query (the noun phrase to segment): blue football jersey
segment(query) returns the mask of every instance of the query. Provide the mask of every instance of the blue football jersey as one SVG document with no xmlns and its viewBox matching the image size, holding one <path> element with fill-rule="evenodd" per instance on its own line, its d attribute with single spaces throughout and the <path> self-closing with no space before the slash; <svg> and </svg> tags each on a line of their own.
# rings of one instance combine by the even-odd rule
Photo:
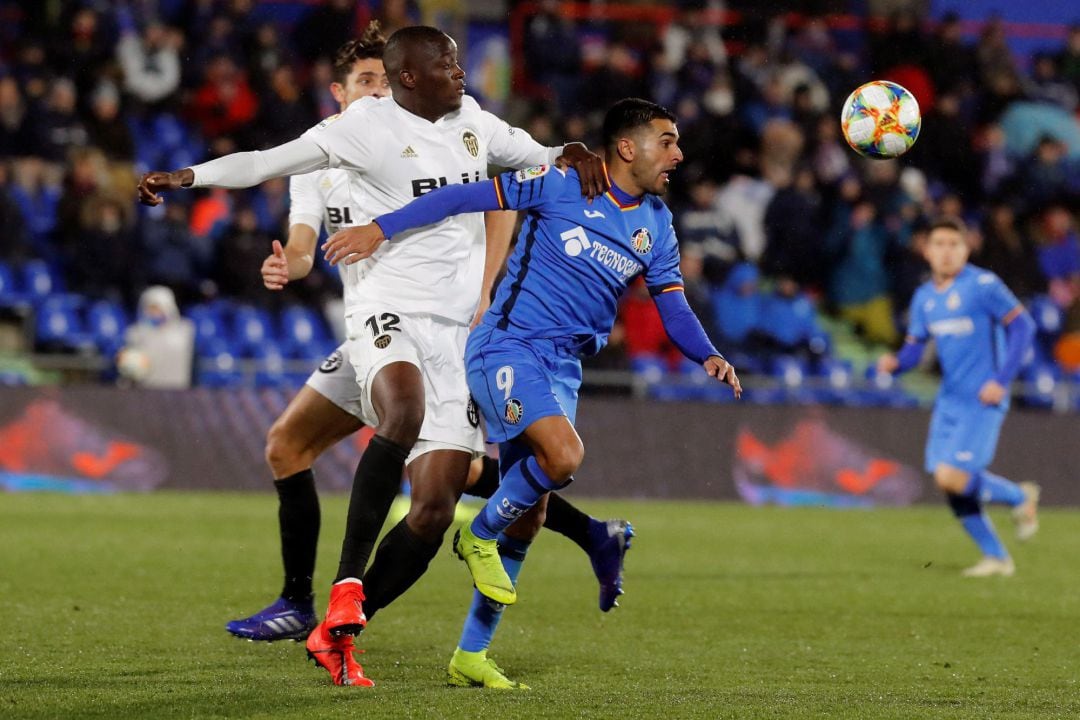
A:
<svg viewBox="0 0 1080 720">
<path fill-rule="evenodd" d="M 682 289 L 678 244 L 668 207 L 654 194 L 634 199 L 615 187 L 590 203 L 582 196 L 577 172 L 544 166 L 506 173 L 494 179 L 501 208 L 528 211 L 506 274 L 483 322 L 522 337 L 572 337 L 580 354 L 594 354 L 605 344 L 617 314 L 618 300 L 630 282 L 641 274 L 653 294 Z"/>
<path fill-rule="evenodd" d="M 1002 321 L 1021 304 L 996 274 L 968 264 L 950 285 L 939 291 L 932 281 L 920 285 L 913 298 L 910 312 L 909 335 L 920 342 L 934 337 L 938 357 L 943 373 L 941 395 L 951 399 L 977 401 L 978 392 L 983 384 L 994 377 L 1005 357 L 1005 335 Z"/>
</svg>

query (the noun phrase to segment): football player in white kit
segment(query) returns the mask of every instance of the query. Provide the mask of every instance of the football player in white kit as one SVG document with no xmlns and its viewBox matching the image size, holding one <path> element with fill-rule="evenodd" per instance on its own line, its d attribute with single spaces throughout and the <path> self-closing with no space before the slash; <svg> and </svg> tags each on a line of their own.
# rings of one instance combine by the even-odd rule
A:
<svg viewBox="0 0 1080 720">
<path fill-rule="evenodd" d="M 267 607 L 246 618 L 230 621 L 225 628 L 239 638 L 262 641 L 305 639 L 317 623 L 311 590 L 320 524 L 320 508 L 311 465 L 320 454 L 364 425 L 360 389 L 348 353 L 348 343 L 344 343 L 313 373 L 272 426 L 266 438 L 266 456 L 279 497 L 279 526 L 285 582 L 280 597 Z M 346 170 L 328 169 L 290 178 L 290 227 L 286 246 L 277 241 L 260 269 L 266 288 L 277 291 L 311 273 L 320 225 L 331 234 L 358 218 Z M 545 526 L 567 535 L 589 554 L 601 585 L 601 610 L 609 610 L 621 590 L 619 576 L 611 568 L 620 567 L 626 544 L 599 530 L 608 526 L 590 517 L 586 523 L 579 522 L 585 515 L 557 495 L 547 510 Z M 390 87 L 381 58 L 385 41 L 374 21 L 361 39 L 349 41 L 335 53 L 331 91 L 343 110 L 360 97 L 390 97 Z M 415 511 L 387 534 L 364 577 L 365 593 L 364 609 L 368 619 L 406 590 L 394 570 L 394 554 L 383 549 L 412 536 L 428 534 L 418 518 L 428 516 L 424 485 L 419 485 L 411 506 Z M 496 212 L 485 215 L 489 254 L 480 295 L 487 298 L 496 274 L 503 261 L 515 219 L 513 212 Z M 486 455 L 471 464 L 468 488 L 473 494 L 488 497 L 498 483 L 498 462 Z M 482 302 L 478 315 L 488 304 Z"/>
<path fill-rule="evenodd" d="M 410 585 L 427 566 L 453 516 L 453 508 L 466 483 L 470 462 L 484 447 L 465 379 L 463 349 L 477 304 L 485 257 L 481 216 L 462 215 L 414 232 L 410 243 L 388 244 L 368 260 L 348 266 L 344 279 L 349 358 L 356 371 L 364 419 L 377 429 L 362 457 L 353 486 L 341 559 L 325 618 L 308 637 L 307 650 L 338 684 L 372 685 L 353 656 L 352 636 L 366 625 L 361 578 L 407 463 L 412 481 L 433 489 L 427 528 L 442 528 L 437 537 L 412 535 L 396 549 Z M 601 160 L 580 144 L 544 149 L 523 131 L 508 126 L 464 95 L 464 80 L 454 41 L 436 28 L 417 26 L 400 30 L 388 41 L 383 57 L 393 91 L 393 100 L 360 99 L 340 115 L 324 121 L 298 139 L 264 152 L 239 153 L 175 172 L 148 172 L 139 183 L 140 201 L 159 205 L 158 191 L 194 187 L 248 188 L 272 177 L 301 174 L 330 166 L 352 171 L 348 177 L 365 213 L 354 222 L 361 225 L 443 184 L 484 181 L 489 163 L 514 168 L 553 164 L 560 158 L 577 169 L 585 193 L 597 197 L 606 187 Z"/>
</svg>

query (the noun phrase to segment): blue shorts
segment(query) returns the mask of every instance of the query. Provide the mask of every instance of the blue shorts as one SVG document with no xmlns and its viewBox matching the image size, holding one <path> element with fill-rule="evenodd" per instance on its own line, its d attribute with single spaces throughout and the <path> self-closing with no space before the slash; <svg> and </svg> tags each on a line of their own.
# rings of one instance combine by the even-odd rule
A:
<svg viewBox="0 0 1080 720">
<path fill-rule="evenodd" d="M 489 442 L 498 443 L 509 441 L 521 434 L 532 423 L 544 417 L 564 416 L 574 423 L 582 374 L 580 360 L 574 351 L 551 339 L 528 339 L 482 324 L 470 334 L 466 347 L 466 366 L 469 389 L 485 420 Z"/>
<path fill-rule="evenodd" d="M 939 398 L 932 414 L 925 456 L 925 470 L 931 474 L 939 464 L 944 464 L 973 473 L 985 469 L 992 462 L 1006 411 L 1000 407 L 984 405 L 977 401 L 961 401 Z"/>
</svg>

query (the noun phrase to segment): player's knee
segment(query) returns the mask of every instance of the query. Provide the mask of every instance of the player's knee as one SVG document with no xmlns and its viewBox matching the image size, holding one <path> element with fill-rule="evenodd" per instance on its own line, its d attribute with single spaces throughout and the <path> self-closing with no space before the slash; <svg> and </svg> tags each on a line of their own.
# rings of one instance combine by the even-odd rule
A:
<svg viewBox="0 0 1080 720">
<path fill-rule="evenodd" d="M 549 478 L 560 484 L 568 482 L 584 460 L 584 448 L 580 440 L 575 437 L 572 441 L 568 441 L 557 443 L 537 454 L 537 461 Z"/>
<path fill-rule="evenodd" d="M 960 469 L 942 465 L 937 467 L 934 472 L 934 477 L 935 483 L 939 489 L 946 493 L 959 494 L 963 494 L 967 487 L 970 476 L 967 472 Z"/>
<path fill-rule="evenodd" d="M 432 543 L 440 541 L 452 523 L 455 515 L 456 503 L 450 498 L 414 498 L 410 507 L 407 520 L 410 529 L 417 535 L 423 538 L 425 542 Z"/>
<path fill-rule="evenodd" d="M 279 418 L 271 427 L 267 434 L 264 454 L 267 463 L 276 477 L 284 477 L 295 473 L 310 466 L 314 459 L 309 451 L 299 442 L 291 431 L 288 425 Z"/>
<path fill-rule="evenodd" d="M 417 441 L 424 418 L 424 407 L 422 402 L 406 402 L 395 405 L 380 418 L 377 434 L 403 447 L 411 449 Z"/>
</svg>

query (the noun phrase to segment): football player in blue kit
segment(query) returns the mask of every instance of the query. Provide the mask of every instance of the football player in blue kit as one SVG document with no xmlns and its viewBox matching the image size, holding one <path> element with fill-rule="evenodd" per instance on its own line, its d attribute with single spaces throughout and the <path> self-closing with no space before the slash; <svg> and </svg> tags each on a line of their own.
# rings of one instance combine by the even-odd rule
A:
<svg viewBox="0 0 1080 720">
<path fill-rule="evenodd" d="M 983 504 L 1001 503 L 1012 508 L 1019 539 L 1026 540 L 1038 530 L 1037 507 L 1040 489 L 1033 483 L 1014 483 L 987 470 L 994 456 L 1000 430 L 1009 406 L 1009 388 L 1031 346 L 1036 324 L 1014 295 L 995 274 L 967 263 L 969 251 L 962 222 L 945 218 L 931 226 L 925 253 L 932 272 L 931 280 L 919 287 L 912 299 L 907 340 L 897 355 L 886 355 L 878 360 L 878 371 L 898 374 L 918 365 L 928 340 L 933 337 L 943 377 L 930 425 L 925 454 L 925 468 L 945 494 L 951 509 L 984 556 L 978 563 L 962 572 L 967 577 L 1010 576 L 1015 572 L 1014 563 L 983 510 Z"/>
<path fill-rule="evenodd" d="M 492 182 L 450 186 L 421 197 L 397 211 L 380 216 L 370 225 L 340 231 L 323 246 L 330 262 L 354 263 L 372 253 L 385 239 L 459 213 L 495 209 L 520 209 L 528 212 L 505 277 L 479 327 L 470 335 L 466 349 L 469 389 L 484 414 L 490 442 L 499 442 L 502 483 L 471 525 L 461 528 L 454 550 L 467 563 L 478 592 L 458 652 L 475 647 L 471 624 L 487 599 L 503 605 L 516 602 L 515 580 L 524 552 L 512 556 L 503 549 L 505 529 L 540 503 L 547 493 L 566 486 L 584 458 L 584 447 L 573 426 L 581 377 L 580 357 L 595 354 L 605 345 L 615 319 L 618 300 L 631 281 L 643 274 L 669 335 L 682 352 L 741 396 L 741 387 L 733 367 L 715 349 L 685 299 L 679 267 L 679 250 L 670 212 L 659 196 L 667 190 L 670 174 L 683 159 L 674 114 L 644 99 L 622 99 L 607 112 L 603 133 L 610 190 L 593 202 L 582 201 L 577 172 L 545 165 L 503 174 Z"/>
</svg>

